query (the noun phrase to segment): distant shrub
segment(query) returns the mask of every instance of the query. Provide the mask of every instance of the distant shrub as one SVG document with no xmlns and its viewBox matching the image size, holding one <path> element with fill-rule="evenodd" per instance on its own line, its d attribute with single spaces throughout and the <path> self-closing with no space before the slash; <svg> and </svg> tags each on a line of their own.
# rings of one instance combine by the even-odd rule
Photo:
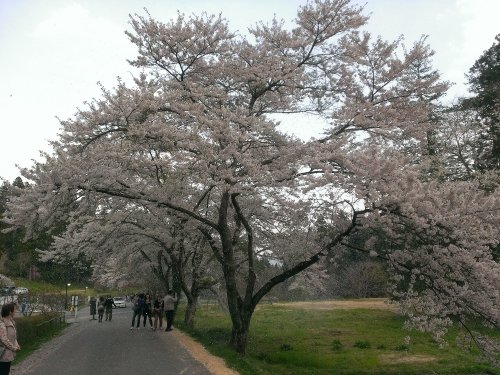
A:
<svg viewBox="0 0 500 375">
<path fill-rule="evenodd" d="M 336 350 L 341 350 L 343 347 L 343 345 L 341 341 L 337 339 L 332 342 L 332 349 L 338 351 Z"/>
<path fill-rule="evenodd" d="M 269 362 L 269 356 L 268 354 L 263 352 L 259 352 L 256 356 L 257 359 L 264 362 Z"/>
<path fill-rule="evenodd" d="M 394 349 L 394 350 L 399 351 L 408 351 L 409 349 L 409 345 L 403 344 L 401 344 L 397 346 Z"/>
<path fill-rule="evenodd" d="M 367 349 L 371 347 L 370 343 L 367 341 L 356 341 L 353 346 L 357 348 L 363 349 Z"/>
<path fill-rule="evenodd" d="M 293 347 L 291 345 L 287 344 L 282 344 L 280 348 L 281 351 L 289 351 L 293 349 Z"/>
</svg>

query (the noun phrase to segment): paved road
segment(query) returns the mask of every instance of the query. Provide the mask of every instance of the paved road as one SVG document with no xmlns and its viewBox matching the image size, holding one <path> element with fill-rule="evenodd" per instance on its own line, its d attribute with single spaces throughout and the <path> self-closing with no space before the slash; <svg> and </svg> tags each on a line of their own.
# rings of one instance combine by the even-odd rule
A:
<svg viewBox="0 0 500 375">
<path fill-rule="evenodd" d="M 132 314 L 132 309 L 128 307 L 123 309 L 113 309 L 113 321 L 100 323 L 96 320 L 90 320 L 88 308 L 78 312 L 76 320 L 72 317 L 67 319 L 71 324 L 63 335 L 45 345 L 21 363 L 13 367 L 10 375 L 26 375 L 30 374 L 43 375 L 112 375 L 116 374 L 125 375 L 179 374 L 188 375 L 210 375 L 209 371 L 201 364 L 195 360 L 191 356 L 170 332 L 160 331 L 153 331 L 142 327 L 138 330 L 130 330 Z"/>
</svg>

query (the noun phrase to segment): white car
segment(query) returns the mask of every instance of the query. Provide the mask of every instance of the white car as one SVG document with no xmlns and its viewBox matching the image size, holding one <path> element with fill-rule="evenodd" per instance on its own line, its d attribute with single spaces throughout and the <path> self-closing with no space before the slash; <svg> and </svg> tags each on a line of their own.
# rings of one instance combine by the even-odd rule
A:
<svg viewBox="0 0 500 375">
<path fill-rule="evenodd" d="M 124 297 L 113 297 L 114 304 L 115 304 L 117 308 L 125 308 L 126 306 L 126 302 Z"/>
<path fill-rule="evenodd" d="M 30 291 L 25 287 L 16 287 L 13 291 L 14 294 L 19 295 L 26 294 Z"/>
</svg>

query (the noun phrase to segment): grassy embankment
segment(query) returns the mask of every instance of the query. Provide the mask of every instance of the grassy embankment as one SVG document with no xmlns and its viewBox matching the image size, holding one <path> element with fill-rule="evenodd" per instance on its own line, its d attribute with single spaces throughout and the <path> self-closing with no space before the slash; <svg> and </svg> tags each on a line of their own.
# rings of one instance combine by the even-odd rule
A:
<svg viewBox="0 0 500 375">
<path fill-rule="evenodd" d="M 285 304 L 263 305 L 258 308 L 253 317 L 246 357 L 242 357 L 234 353 L 227 345 L 230 335 L 230 319 L 215 305 L 204 305 L 197 311 L 195 330 L 189 331 L 182 324 L 183 310 L 179 311 L 175 325 L 187 332 L 199 341 L 213 354 L 225 359 L 227 364 L 244 375 L 256 374 L 271 375 L 381 374 L 500 374 L 500 368 L 493 368 L 486 364 L 477 361 L 477 352 L 468 353 L 457 347 L 456 342 L 457 331 L 451 331 L 446 337 L 448 345 L 442 348 L 427 334 L 405 330 L 403 326 L 404 318 L 377 301 L 367 301 L 366 308 L 340 304 L 340 306 L 320 304 Z M 409 335 L 411 341 L 404 340 Z"/>
<path fill-rule="evenodd" d="M 68 296 L 75 295 L 79 295 L 81 303 L 81 297 L 106 295 L 110 294 L 113 296 L 122 296 L 135 293 L 136 288 L 129 288 L 122 290 L 118 290 L 98 289 L 84 285 L 86 284 L 77 284 L 73 283 L 67 288 Z M 22 278 L 12 278 L 16 286 L 20 286 L 28 288 L 31 293 L 51 293 L 64 295 L 66 292 L 66 287 L 64 283 L 60 285 L 56 285 L 40 281 L 33 281 Z"/>
</svg>

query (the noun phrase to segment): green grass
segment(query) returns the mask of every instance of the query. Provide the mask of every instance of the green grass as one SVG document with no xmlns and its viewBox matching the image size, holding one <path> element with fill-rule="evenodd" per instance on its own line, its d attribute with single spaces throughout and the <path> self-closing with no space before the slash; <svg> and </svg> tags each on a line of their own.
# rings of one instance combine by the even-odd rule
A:
<svg viewBox="0 0 500 375">
<path fill-rule="evenodd" d="M 65 294 L 66 290 L 66 284 L 56 285 L 52 284 L 42 281 L 38 281 L 30 280 L 22 278 L 12 278 L 16 286 L 20 286 L 28 288 L 30 293 L 38 294 L 40 293 Z M 76 284 L 72 283 L 68 288 L 68 295 L 95 295 L 98 293 L 95 289 L 88 287 L 86 289 L 84 284 Z"/>
<path fill-rule="evenodd" d="M 35 281 L 22 278 L 17 278 L 13 277 L 12 280 L 16 286 L 24 287 L 28 288 L 29 291 L 33 293 L 55 293 L 60 292 L 65 293 L 65 287 L 60 285 L 60 287 L 49 283 L 41 281 Z"/>
<path fill-rule="evenodd" d="M 20 286 L 28 288 L 31 293 L 35 294 L 44 293 L 48 293 L 65 295 L 66 291 L 66 287 L 64 283 L 60 285 L 56 285 L 41 281 L 30 280 L 23 278 L 14 278 L 12 279 L 16 286 Z M 71 283 L 67 290 L 69 296 L 74 295 L 78 295 L 82 298 L 85 296 L 97 296 L 110 294 L 114 296 L 130 294 L 132 293 L 133 288 L 123 290 L 109 289 L 96 289 L 83 283 Z"/>
<path fill-rule="evenodd" d="M 194 330 L 189 330 L 182 325 L 183 309 L 178 312 L 176 326 L 184 330 L 198 340 L 212 353 L 225 359 L 227 364 L 244 375 L 263 374 L 275 375 L 378 374 L 500 374 L 500 368 L 495 369 L 484 363 L 478 362 L 474 353 L 467 353 L 455 346 L 456 331 L 451 331 L 447 336 L 448 345 L 441 349 L 428 334 L 403 330 L 404 318 L 388 310 L 359 309 L 341 310 L 304 310 L 279 306 L 265 305 L 257 309 L 253 317 L 246 356 L 242 357 L 235 353 L 228 345 L 231 327 L 229 318 L 217 307 L 203 305 L 197 312 Z M 409 344 L 404 341 L 406 336 L 412 337 Z"/>
</svg>

